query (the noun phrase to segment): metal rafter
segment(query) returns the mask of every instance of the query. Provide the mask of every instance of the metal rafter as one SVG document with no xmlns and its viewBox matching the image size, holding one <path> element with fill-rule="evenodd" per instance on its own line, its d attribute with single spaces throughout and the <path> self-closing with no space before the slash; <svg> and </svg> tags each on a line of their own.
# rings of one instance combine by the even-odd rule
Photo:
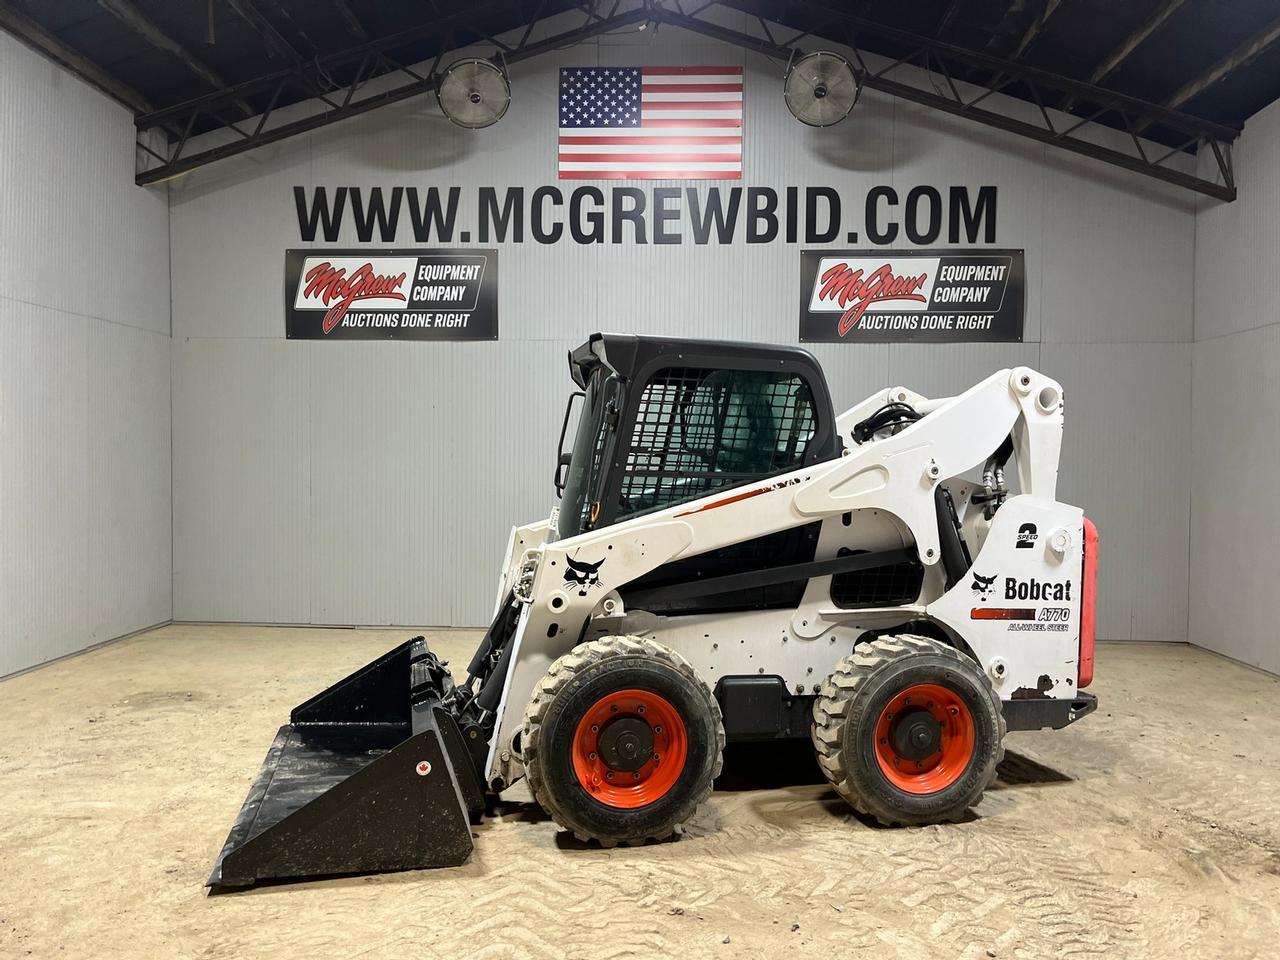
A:
<svg viewBox="0 0 1280 960">
<path fill-rule="evenodd" d="M 1153 13 L 1149 18 L 1123 40 L 1098 66 L 1089 77 L 1089 84 L 1099 84 L 1113 73 L 1157 30 L 1184 4 L 1186 0 L 1165 0 Z M 1074 98 L 1069 98 L 1058 108 L 1064 111 L 1072 109 L 1078 101 Z"/>
<path fill-rule="evenodd" d="M 136 32 L 153 46 L 174 56 L 193 73 L 218 90 L 225 91 L 228 87 L 227 83 L 211 68 L 194 55 L 187 47 L 166 32 L 130 0 L 97 0 L 98 4 Z M 237 98 L 233 103 L 248 117 L 256 112 L 250 103 Z"/>
<path fill-rule="evenodd" d="M 685 29 L 785 62 L 799 52 L 796 43 L 815 34 L 850 46 L 866 87 L 1226 200 L 1235 199 L 1229 149 L 1239 130 L 1010 60 L 998 58 L 865 20 L 848 12 L 848 8 L 814 0 L 793 0 L 788 7 L 806 12 L 806 22 L 824 24 L 779 42 L 773 30 L 751 35 L 714 21 L 716 7 L 725 7 L 768 20 L 777 14 L 777 5 L 756 0 L 707 0 L 688 13 L 655 2 L 619 13 L 617 0 L 603 15 L 595 2 L 577 6 L 587 17 L 581 25 L 531 43 L 532 29 L 520 28 L 518 41 L 504 41 L 494 59 L 514 63 L 605 33 L 647 22 Z M 137 118 L 140 134 L 161 124 L 183 124 L 188 132 L 201 112 L 213 112 L 227 97 L 253 92 L 270 93 L 271 104 L 253 132 L 216 147 L 188 154 L 185 135 L 158 163 L 138 171 L 138 183 L 157 182 L 217 160 L 435 89 L 443 51 L 464 45 L 458 38 L 487 32 L 476 23 L 494 12 L 492 3 L 437 20 L 431 26 L 367 43 L 349 51 L 239 85 L 231 90 Z M 270 127 L 269 120 L 285 86 L 308 84 L 308 70 L 325 71 L 355 66 L 355 79 L 323 101 L 328 109 L 299 120 Z M 976 96 L 962 89 L 952 77 L 963 68 L 1003 77 L 1000 88 L 1016 84 L 1039 106 L 1042 123 L 1028 122 L 981 103 L 995 91 L 990 87 Z M 439 39 L 441 53 L 425 75 L 390 61 L 385 50 L 410 43 L 409 34 L 415 39 Z M 1107 147 L 1076 133 L 1106 114 L 1122 116 L 1134 148 L 1130 151 Z M 1212 181 L 1166 164 L 1173 156 L 1207 144 L 1217 159 L 1221 181 Z M 859 36 L 872 35 L 910 51 L 899 60 L 872 71 L 856 47 Z M 1154 122 L 1183 134 L 1185 142 L 1155 158 L 1137 137 L 1137 122 Z M 1098 107 L 1090 116 L 1057 126 L 1045 106 L 1047 93 L 1083 99 Z M 920 86 L 889 75 L 908 62 L 943 78 L 946 83 Z M 371 77 L 400 72 L 410 81 L 369 95 L 359 95 Z"/>
<path fill-rule="evenodd" d="M 1224 79 L 1236 70 L 1246 65 L 1264 52 L 1280 39 L 1280 17 L 1276 17 L 1268 26 L 1196 77 L 1189 81 L 1163 102 L 1170 109 L 1178 109 L 1206 90 Z"/>
<path fill-rule="evenodd" d="M 844 13 L 828 0 L 793 0 L 791 6 L 819 16 L 839 13 L 848 33 L 839 39 L 856 48 L 857 36 L 877 36 L 911 51 L 878 75 L 863 77 L 864 85 L 910 100 L 1163 180 L 1228 202 L 1235 199 L 1236 189 L 1229 148 L 1239 134 L 1239 128 L 1209 121 L 1173 109 L 1036 68 L 956 46 Z M 1074 134 L 1087 125 L 1095 123 L 1110 112 L 1121 118 L 1132 138 L 1155 123 L 1187 137 L 1176 148 L 1151 161 L 1138 146 L 1132 153 L 1102 146 Z M 1040 107 L 1044 125 L 1030 124 L 987 109 L 976 109 L 976 105 L 996 91 L 1016 83 L 1027 89 Z M 1097 106 L 1093 112 L 1062 129 L 1056 129 L 1044 107 L 1046 90 L 1079 98 Z M 945 93 L 893 82 L 883 75 L 902 63 L 917 60 L 923 68 L 942 73 L 948 85 Z M 1213 151 L 1221 180 L 1210 180 L 1164 166 L 1172 156 L 1207 145 Z M 976 98 L 966 101 L 955 86 L 948 64 L 974 67 L 1000 78 L 998 87 L 990 87 Z M 761 0 L 723 0 L 724 5 L 754 13 L 765 3 Z M 1261 51 L 1255 48 L 1249 58 Z"/>
<path fill-rule="evenodd" d="M 141 93 L 111 75 L 97 64 L 56 37 L 8 0 L 0 0 L 0 26 L 33 48 L 49 57 L 100 90 L 137 113 L 149 112 L 154 109 Z"/>
<path fill-rule="evenodd" d="M 262 39 L 271 57 L 278 57 L 296 64 L 302 61 L 302 56 L 284 36 L 280 33 L 266 16 L 258 9 L 253 0 L 227 0 L 229 6 L 257 32 Z"/>
<path fill-rule="evenodd" d="M 511 9 L 506 0 L 496 0 L 397 34 L 236 86 L 220 94 L 214 94 L 135 118 L 139 147 L 150 160 L 142 159 L 135 178 L 138 184 L 158 183 L 213 161 L 313 130 L 435 89 L 440 76 L 438 70 L 446 51 L 465 45 L 458 37 L 486 34 L 476 21 Z M 495 61 L 510 65 L 604 33 L 652 20 L 651 10 L 643 7 L 600 17 L 590 3 L 570 8 L 585 13 L 587 19 L 580 26 L 537 40 L 531 40 L 534 24 L 522 26 L 520 41 L 505 45 Z M 190 155 L 186 150 L 196 119 L 205 112 L 213 116 L 226 97 L 249 93 L 269 94 L 269 103 L 250 132 L 233 126 L 240 138 Z M 314 115 L 275 126 L 270 125 L 283 91 L 291 86 L 309 90 L 319 77 L 332 76 L 333 70 L 354 68 L 353 80 L 320 99 L 325 109 Z M 435 36 L 441 39 L 441 51 L 426 74 L 393 60 L 386 51 Z M 141 135 L 157 126 L 182 123 L 185 133 L 163 156 L 143 143 Z M 362 94 L 376 77 L 403 74 L 409 81 L 401 85 Z M 564 8 L 556 8 L 554 14 L 564 13 Z"/>
<path fill-rule="evenodd" d="M 1061 0 L 1046 0 L 1042 9 L 1025 31 L 1011 57 L 1015 61 L 1019 59 L 1041 34 L 1046 23 L 1060 5 Z"/>
<path fill-rule="evenodd" d="M 368 32 L 346 0 L 329 0 L 332 5 L 348 30 L 360 40 L 368 40 Z"/>
<path fill-rule="evenodd" d="M 942 37 L 948 30 L 958 14 L 964 0 L 951 0 L 933 31 L 935 37 Z"/>
</svg>

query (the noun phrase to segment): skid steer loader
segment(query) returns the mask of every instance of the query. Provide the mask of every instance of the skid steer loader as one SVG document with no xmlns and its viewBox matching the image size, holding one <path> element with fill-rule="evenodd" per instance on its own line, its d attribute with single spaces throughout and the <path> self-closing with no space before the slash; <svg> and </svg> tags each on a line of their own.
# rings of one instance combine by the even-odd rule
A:
<svg viewBox="0 0 1280 960">
<path fill-rule="evenodd" d="M 560 502 L 549 518 L 511 531 L 491 624 L 459 683 L 419 637 L 406 642 L 296 708 L 281 728 L 208 881 L 214 889 L 247 886 L 257 881 L 463 864 L 472 852 L 471 825 L 491 795 L 526 777 L 536 801 L 567 831 L 606 846 L 671 837 L 710 794 L 726 741 L 780 739 L 811 742 L 826 778 L 855 809 L 889 825 L 954 821 L 979 800 L 996 773 L 1006 731 L 1065 727 L 1097 708 L 1085 687 L 1092 681 L 1097 532 L 1078 508 L 1055 500 L 1064 400 L 1059 384 L 1029 368 L 1002 369 L 958 396 L 930 399 L 901 387 L 881 390 L 837 417 L 816 359 L 797 348 L 596 334 L 568 356 L 576 390 L 565 411 L 555 483 Z M 570 450 L 563 450 L 575 403 L 580 408 Z"/>
</svg>

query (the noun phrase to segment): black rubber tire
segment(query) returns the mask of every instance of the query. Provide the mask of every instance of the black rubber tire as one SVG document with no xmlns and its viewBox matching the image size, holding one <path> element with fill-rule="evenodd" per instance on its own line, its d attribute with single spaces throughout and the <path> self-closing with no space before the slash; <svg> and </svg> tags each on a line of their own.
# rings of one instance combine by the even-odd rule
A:
<svg viewBox="0 0 1280 960">
<path fill-rule="evenodd" d="M 887 825 L 917 825 L 959 820 L 979 800 L 996 775 L 996 769 L 1004 755 L 1003 741 L 1006 730 L 1000 700 L 987 676 L 968 656 L 934 639 L 913 635 L 886 636 L 857 647 L 823 683 L 814 704 L 811 734 L 821 769 L 836 790 L 853 808 Z M 933 794 L 912 794 L 893 785 L 881 771 L 875 755 L 875 729 L 882 710 L 897 693 L 915 683 L 935 683 L 953 690 L 970 709 L 975 729 L 974 755 L 956 781 Z"/>
<path fill-rule="evenodd" d="M 525 772 L 535 799 L 555 822 L 584 842 L 594 840 L 607 847 L 665 839 L 677 833 L 711 793 L 713 781 L 720 774 L 725 737 L 718 703 L 687 661 L 676 652 L 652 640 L 619 635 L 585 643 L 555 661 L 534 692 L 527 707 L 521 739 Z M 611 691 L 633 688 L 648 690 L 663 696 L 680 714 L 686 728 L 688 747 L 685 766 L 678 780 L 664 796 L 645 806 L 632 809 L 613 808 L 591 797 L 577 781 L 572 766 L 571 747 L 578 722 L 591 705 Z"/>
</svg>

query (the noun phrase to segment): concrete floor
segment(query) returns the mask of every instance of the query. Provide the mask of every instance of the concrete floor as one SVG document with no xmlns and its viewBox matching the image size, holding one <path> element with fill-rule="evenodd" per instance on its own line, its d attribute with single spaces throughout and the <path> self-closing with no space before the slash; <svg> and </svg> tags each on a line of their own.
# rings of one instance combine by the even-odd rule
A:
<svg viewBox="0 0 1280 960">
<path fill-rule="evenodd" d="M 833 957 L 1275 957 L 1280 933 L 1280 681 L 1182 645 L 1102 645 L 1098 660 L 1099 712 L 1066 732 L 1011 735 L 1002 777 L 967 824 L 904 830 L 875 828 L 851 815 L 823 784 L 796 782 L 771 790 L 747 788 L 762 777 L 789 779 L 767 760 L 743 758 L 684 840 L 637 849 L 597 850 L 567 840 L 516 787 L 501 817 L 479 827 L 474 861 L 461 869 L 314 882 L 209 898 L 201 887 L 274 733 L 291 706 L 401 639 L 407 632 L 171 626 L 0 683 L 0 957 L 318 957 L 605 957 L 787 955 Z M 434 631 L 431 643 L 447 657 L 463 663 L 477 631 Z"/>
</svg>

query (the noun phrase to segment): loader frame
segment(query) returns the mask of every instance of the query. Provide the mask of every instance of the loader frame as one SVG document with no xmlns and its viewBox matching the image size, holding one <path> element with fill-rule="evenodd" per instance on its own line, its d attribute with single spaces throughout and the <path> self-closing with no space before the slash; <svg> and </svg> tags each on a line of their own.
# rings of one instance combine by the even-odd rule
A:
<svg viewBox="0 0 1280 960">
<path fill-rule="evenodd" d="M 1081 582 L 1084 523 L 1081 510 L 1055 501 L 1063 418 L 1061 385 L 1030 368 L 1001 369 L 959 396 L 932 400 L 901 387 L 880 391 L 835 419 L 829 442 L 819 413 L 814 447 L 840 454 L 809 459 L 793 470 L 608 524 L 626 455 L 629 416 L 605 451 L 615 474 L 604 484 L 594 528 L 556 540 L 565 524 L 540 523 L 514 529 L 499 591 L 522 605 L 504 670 L 494 677 L 503 684 L 483 776 L 490 789 L 503 789 L 523 775 L 519 741 L 524 702 L 553 661 L 577 643 L 603 633 L 631 633 L 639 624 L 689 658 L 711 684 L 723 677 L 775 676 L 786 693 L 780 712 L 871 629 L 924 620 L 992 673 L 1006 701 L 1059 701 L 1060 707 L 1011 708 L 1018 726 L 1064 725 L 1092 710 L 1093 698 L 1079 692 L 1080 592 L 1059 606 L 1068 630 L 1026 635 L 1030 642 L 1009 650 L 1010 623 L 978 618 L 967 569 L 946 571 L 947 523 L 940 522 L 939 489 L 966 507 L 976 490 L 956 479 L 977 468 L 1008 439 L 1016 464 L 1019 495 L 1008 500 L 995 516 L 971 565 L 998 571 L 1016 563 L 1022 576 L 1058 585 Z M 849 614 L 831 606 L 829 577 L 840 570 L 833 556 L 760 575 L 808 584 L 798 607 L 769 617 L 758 611 L 715 616 L 727 640 L 751 630 L 780 640 L 758 665 L 720 652 L 719 641 L 703 630 L 715 651 L 703 650 L 694 637 L 708 621 L 689 629 L 663 629 L 628 606 L 625 587 L 664 565 L 758 537 L 831 520 L 852 514 L 884 516 L 898 532 L 898 549 L 912 552 L 936 581 L 929 601 Z M 607 338 L 595 338 L 570 356 L 579 387 L 608 369 L 625 368 L 631 400 L 646 378 L 665 366 L 788 368 L 777 352 L 714 355 L 669 348 L 639 362 L 630 354 L 619 363 Z M 890 401 L 910 404 L 922 418 L 893 435 L 860 445 L 853 438 L 855 426 Z M 1014 552 L 1019 529 L 1027 523 L 1045 531 L 1045 542 L 1033 558 Z M 597 578 L 583 591 L 565 576 L 576 565 L 595 565 Z"/>
<path fill-rule="evenodd" d="M 981 679 L 1001 729 L 1060 728 L 1095 710 L 1097 701 L 1081 689 L 1092 680 L 1097 533 L 1079 509 L 1055 499 L 1064 410 L 1061 385 L 1027 367 L 1000 370 L 957 396 L 930 399 L 900 386 L 880 391 L 836 417 L 821 369 L 810 354 L 794 348 L 597 335 L 569 354 L 571 372 L 585 399 L 572 454 L 558 456 L 555 484 L 565 499 L 549 518 L 511 529 L 488 628 L 459 682 L 420 637 L 406 642 L 296 708 L 277 736 L 209 879 L 214 890 L 250 885 L 262 880 L 461 864 L 472 852 L 469 821 L 481 816 L 485 791 L 499 792 L 525 776 L 522 736 L 533 691 L 557 660 L 585 642 L 621 636 L 632 650 L 656 651 L 713 691 L 728 739 L 808 738 L 818 688 L 860 644 L 904 634 L 915 647 L 932 645 Z M 1002 471 L 1011 460 L 1017 477 L 1010 490 Z"/>
</svg>

